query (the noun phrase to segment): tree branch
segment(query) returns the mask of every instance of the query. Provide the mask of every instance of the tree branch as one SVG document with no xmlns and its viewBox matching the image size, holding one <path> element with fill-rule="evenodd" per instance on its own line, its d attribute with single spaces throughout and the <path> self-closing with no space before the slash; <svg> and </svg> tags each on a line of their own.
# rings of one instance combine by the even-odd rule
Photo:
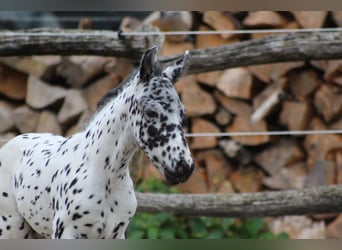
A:
<svg viewBox="0 0 342 250">
<path fill-rule="evenodd" d="M 129 58 L 134 61 L 139 61 L 141 56 L 145 51 L 147 47 L 152 46 L 152 44 L 149 44 L 151 39 L 140 36 L 126 38 L 120 38 L 118 32 L 106 31 L 54 29 L 30 29 L 32 30 L 16 31 L 0 31 L 0 56 L 20 56 L 43 55 L 48 55 L 52 54 L 57 55 L 97 55 L 123 57 Z"/>
<path fill-rule="evenodd" d="M 245 217 L 295 215 L 304 215 L 326 213 L 337 213 L 342 212 L 342 185 L 332 185 L 300 190 L 293 190 L 273 192 L 264 192 L 236 194 L 169 194 L 141 193 L 137 192 L 138 210 L 152 213 L 161 212 L 169 212 L 174 214 L 183 215 L 229 217 Z"/>
<path fill-rule="evenodd" d="M 188 74 L 200 73 L 205 71 L 220 70 L 228 68 L 253 65 L 291 61 L 319 60 L 324 59 L 337 59 L 342 58 L 342 32 L 316 32 L 314 33 L 291 33 L 283 35 L 277 35 L 259 39 L 255 39 L 208 49 L 198 49 L 191 51 Z"/>
<path fill-rule="evenodd" d="M 313 33 L 292 33 L 245 41 L 213 48 L 201 49 L 195 49 L 190 52 L 190 60 L 187 74 L 192 74 L 235 67 L 279 62 L 328 59 L 335 59 L 342 58 L 342 32 L 315 32 Z M 130 58 L 133 62 L 138 62 L 143 52 L 155 42 L 155 36 L 136 36 L 119 38 L 118 32 L 104 31 L 67 30 L 57 29 L 35 29 L 23 31 L 0 31 L 0 56 L 22 56 L 55 54 L 60 55 L 94 55 L 113 56 Z M 160 58 L 165 63 L 169 63 L 182 55 Z"/>
</svg>

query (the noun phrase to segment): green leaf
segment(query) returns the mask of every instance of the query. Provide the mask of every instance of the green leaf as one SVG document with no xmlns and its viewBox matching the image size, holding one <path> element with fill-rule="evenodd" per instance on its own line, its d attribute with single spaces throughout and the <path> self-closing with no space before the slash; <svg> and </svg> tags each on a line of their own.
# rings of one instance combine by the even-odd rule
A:
<svg viewBox="0 0 342 250">
<path fill-rule="evenodd" d="M 222 219 L 221 225 L 223 230 L 226 231 L 236 222 L 236 219 L 234 218 L 226 218 Z"/>
<path fill-rule="evenodd" d="M 222 239 L 223 237 L 223 231 L 219 229 L 214 229 L 216 230 L 213 230 L 210 232 L 209 233 L 205 238 L 208 239 Z"/>
<path fill-rule="evenodd" d="M 176 233 L 176 238 L 183 239 L 189 239 L 190 237 L 187 231 L 183 228 L 177 228 Z"/>
<path fill-rule="evenodd" d="M 275 238 L 278 239 L 288 239 L 289 237 L 287 233 L 283 232 L 279 233 L 278 236 L 277 234 Z"/>
<path fill-rule="evenodd" d="M 249 234 L 250 234 L 251 238 L 255 238 L 257 235 L 263 228 L 265 224 L 264 221 L 264 219 L 260 218 L 248 218 L 250 219 L 246 219 L 244 225 L 243 225 L 246 229 Z"/>
<path fill-rule="evenodd" d="M 195 238 L 203 238 L 207 232 L 207 229 L 204 222 L 203 222 L 201 218 L 192 218 L 194 219 L 190 222 L 190 226 L 192 233 Z"/>
<path fill-rule="evenodd" d="M 162 229 L 160 232 L 160 238 L 163 239 L 174 239 L 175 237 L 175 233 L 173 229 L 171 228 L 164 228 L 166 229 Z"/>
<path fill-rule="evenodd" d="M 127 238 L 130 239 L 143 239 L 145 235 L 144 231 L 140 230 L 136 230 L 134 231 L 133 231 L 127 235 Z"/>
<path fill-rule="evenodd" d="M 149 228 L 148 229 L 147 234 L 147 238 L 150 239 L 158 239 L 159 235 L 159 228 L 151 227 Z"/>
<path fill-rule="evenodd" d="M 158 213 L 160 214 L 156 214 L 155 216 L 160 222 L 161 223 L 172 221 L 173 221 L 174 215 L 167 213 Z"/>
</svg>

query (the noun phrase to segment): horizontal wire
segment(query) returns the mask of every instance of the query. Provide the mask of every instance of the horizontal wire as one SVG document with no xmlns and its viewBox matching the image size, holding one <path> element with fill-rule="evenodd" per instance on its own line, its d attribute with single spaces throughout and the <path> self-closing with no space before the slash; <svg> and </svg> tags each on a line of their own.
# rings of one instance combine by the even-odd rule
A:
<svg viewBox="0 0 342 250">
<path fill-rule="evenodd" d="M 317 135 L 338 134 L 342 134 L 342 130 L 294 130 L 292 131 L 261 131 L 239 132 L 230 132 L 208 133 L 185 133 L 186 138 L 187 137 L 230 137 L 237 136 L 235 137 L 246 136 L 261 136 L 268 135 L 272 136 L 281 135 Z M 0 139 L 0 142 L 6 142 L 10 140 L 11 139 Z"/>
<path fill-rule="evenodd" d="M 186 138 L 187 137 L 219 137 L 246 136 L 261 136 L 268 135 L 272 136 L 279 135 L 311 135 L 315 134 L 317 135 L 338 134 L 342 134 L 342 130 L 294 130 L 292 131 L 261 131 L 239 132 L 230 132 L 208 133 L 185 133 Z"/>
<path fill-rule="evenodd" d="M 271 33 L 293 33 L 316 32 L 331 32 L 342 31 L 342 27 L 340 28 L 320 28 L 298 29 L 257 29 L 235 30 L 224 30 L 202 31 L 150 31 L 146 32 L 142 31 L 141 32 L 137 31 L 127 32 L 121 32 L 122 37 L 123 36 L 137 36 L 160 35 L 200 35 L 223 34 L 244 34 Z"/>
</svg>

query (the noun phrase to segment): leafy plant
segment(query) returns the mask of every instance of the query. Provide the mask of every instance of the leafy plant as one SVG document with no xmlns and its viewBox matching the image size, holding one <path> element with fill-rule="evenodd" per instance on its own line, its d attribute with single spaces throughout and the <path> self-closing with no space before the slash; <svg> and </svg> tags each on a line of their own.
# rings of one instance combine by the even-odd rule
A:
<svg viewBox="0 0 342 250">
<path fill-rule="evenodd" d="M 163 213 L 151 214 L 143 212 L 138 212 L 134 217 L 127 231 L 127 239 L 141 239 L 145 238 L 150 239 L 227 239 L 242 238 L 265 239 L 280 239 L 287 238 L 287 234 L 283 233 L 275 235 L 268 231 L 264 219 L 260 218 L 250 218 L 246 219 L 230 218 L 221 218 L 186 216 L 177 216 L 167 213 Z M 174 187 L 168 187 L 162 182 L 156 179 L 147 179 L 137 187 L 137 190 L 143 192 L 152 192 L 175 193 L 180 192 Z"/>
</svg>

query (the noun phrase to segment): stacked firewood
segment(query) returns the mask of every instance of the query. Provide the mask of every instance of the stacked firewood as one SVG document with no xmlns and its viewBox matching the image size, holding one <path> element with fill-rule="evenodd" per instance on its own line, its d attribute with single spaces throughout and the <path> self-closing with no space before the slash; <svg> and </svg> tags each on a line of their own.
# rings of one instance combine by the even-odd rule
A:
<svg viewBox="0 0 342 250">
<path fill-rule="evenodd" d="M 187 110 L 184 130 L 188 133 L 252 132 L 342 129 L 342 60 L 315 61 L 290 62 L 233 68 L 185 76 L 176 84 L 176 88 Z M 178 186 L 184 192 L 197 193 L 220 192 L 228 193 L 237 192 L 255 192 L 267 190 L 279 190 L 308 188 L 320 185 L 342 184 L 342 136 L 337 134 L 313 134 L 302 135 L 272 135 L 263 134 L 251 136 L 245 135 L 189 137 L 188 140 L 196 162 L 196 168 L 193 175 L 187 183 Z M 20 133 L 33 132 L 51 132 L 68 136 L 82 129 L 95 110 L 97 101 L 110 89 L 116 86 L 125 78 L 132 68 L 129 60 L 117 58 L 94 56 L 35 56 L 22 58 L 10 57 L 0 58 L 0 144 Z M 144 20 L 138 20 L 133 17 L 127 17 L 122 21 L 121 28 L 125 32 L 133 31 L 143 23 L 158 27 L 162 31 L 187 31 L 194 30 L 203 31 L 253 29 L 287 29 L 317 28 L 342 26 L 342 11 L 304 11 L 282 12 L 271 11 L 239 12 L 208 11 L 200 12 L 185 12 L 154 12 Z M 179 54 L 186 50 L 210 48 L 251 39 L 255 39 L 276 34 L 270 33 L 226 34 L 166 35 L 161 50 L 161 56 L 169 56 Z M 305 218 L 313 229 L 310 233 L 312 237 L 342 237 L 342 232 L 338 230 L 342 222 L 342 215 L 316 215 L 313 219 L 326 219 L 330 223 L 315 225 L 311 218 Z M 142 170 L 138 172 L 140 178 L 161 177 L 146 159 Z M 80 22 L 80 28 L 89 28 L 92 23 L 87 20 L 86 27 L 82 27 L 84 20 Z M 288 233 L 293 237 L 300 237 L 299 233 L 291 235 L 291 229 Z M 280 223 L 292 224 L 284 219 Z"/>
</svg>

